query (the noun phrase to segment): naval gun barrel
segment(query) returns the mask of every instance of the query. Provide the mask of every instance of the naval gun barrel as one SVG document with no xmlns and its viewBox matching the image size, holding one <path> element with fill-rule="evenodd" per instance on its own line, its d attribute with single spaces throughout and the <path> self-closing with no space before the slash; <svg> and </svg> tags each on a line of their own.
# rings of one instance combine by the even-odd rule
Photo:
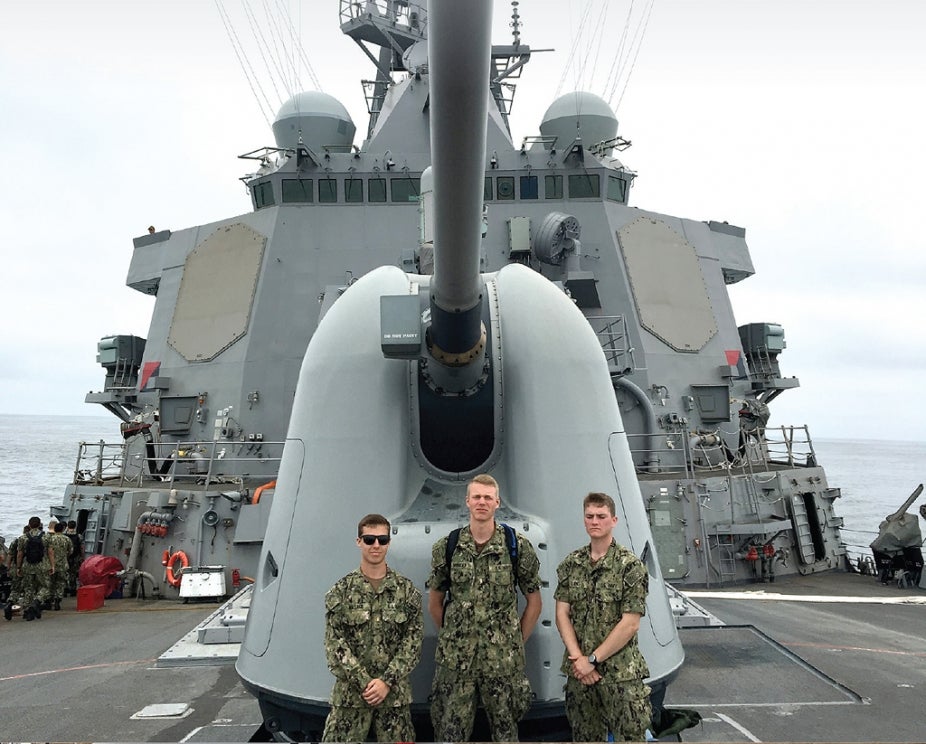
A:
<svg viewBox="0 0 926 744">
<path fill-rule="evenodd" d="M 907 510 L 914 502 L 924 490 L 924 486 L 921 482 L 897 511 L 887 517 L 887 521 L 897 520 L 908 511 Z"/>
<path fill-rule="evenodd" d="M 429 32 L 430 121 L 434 202 L 434 273 L 430 295 L 431 322 L 428 343 L 433 358 L 449 366 L 463 366 L 482 354 L 484 331 L 481 320 L 482 283 L 479 264 L 489 90 L 492 0 L 432 0 L 429 9 Z"/>
</svg>

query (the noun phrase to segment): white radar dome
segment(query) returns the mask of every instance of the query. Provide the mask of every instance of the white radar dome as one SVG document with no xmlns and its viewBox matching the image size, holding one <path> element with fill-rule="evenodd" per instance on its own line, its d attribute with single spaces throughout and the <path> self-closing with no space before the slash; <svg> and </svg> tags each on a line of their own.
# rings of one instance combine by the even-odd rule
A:
<svg viewBox="0 0 926 744">
<path fill-rule="evenodd" d="M 297 94 L 284 103 L 280 109 L 272 126 L 277 147 L 294 149 L 301 138 L 302 142 L 313 151 L 320 152 L 326 147 L 339 151 L 348 151 L 354 140 L 356 128 L 346 108 L 333 96 L 317 91 L 306 91 Z"/>
<path fill-rule="evenodd" d="M 555 100 L 545 112 L 540 128 L 542 137 L 556 137 L 555 147 L 561 150 L 571 145 L 577 137 L 581 139 L 584 146 L 589 147 L 603 141 L 613 139 L 617 134 L 618 120 L 607 102 L 598 96 L 589 92 L 577 91 L 562 96 Z"/>
</svg>

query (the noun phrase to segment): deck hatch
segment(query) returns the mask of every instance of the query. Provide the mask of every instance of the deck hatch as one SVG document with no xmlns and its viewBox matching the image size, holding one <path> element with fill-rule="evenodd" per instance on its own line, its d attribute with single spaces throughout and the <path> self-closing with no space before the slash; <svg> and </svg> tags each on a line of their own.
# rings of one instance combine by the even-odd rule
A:
<svg viewBox="0 0 926 744">
<path fill-rule="evenodd" d="M 682 628 L 678 631 L 685 650 L 686 661 L 670 687 L 667 703 L 673 706 L 697 709 L 761 705 L 808 705 L 862 703 L 862 698 L 783 646 L 752 625 L 725 625 L 719 626 Z"/>
</svg>

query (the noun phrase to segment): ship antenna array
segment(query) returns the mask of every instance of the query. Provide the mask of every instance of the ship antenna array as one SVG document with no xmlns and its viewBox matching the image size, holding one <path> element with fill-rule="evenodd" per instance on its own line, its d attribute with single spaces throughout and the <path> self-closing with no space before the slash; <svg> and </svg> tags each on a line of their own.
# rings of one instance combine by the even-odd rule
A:
<svg viewBox="0 0 926 744">
<path fill-rule="evenodd" d="M 559 97 L 570 70 L 574 71 L 574 90 L 593 90 L 597 87 L 601 92 L 601 97 L 617 112 L 630 80 L 651 16 L 655 0 L 645 0 L 641 11 L 634 13 L 634 0 L 630 0 L 620 39 L 612 58 L 606 80 L 600 87 L 593 82 L 599 66 L 598 59 L 609 28 L 606 17 L 609 6 L 608 0 L 601 0 L 601 5 L 591 33 L 592 39 L 583 44 L 583 37 L 590 24 L 594 0 L 587 0 L 577 29 L 574 34 L 568 58 L 554 96 Z M 585 55 L 579 53 L 579 49 L 585 47 Z M 589 60 L 594 49 L 594 61 Z M 620 95 L 614 103 L 619 90 Z"/>
<path fill-rule="evenodd" d="M 222 0 L 214 0 L 218 12 L 234 52 L 262 115 L 270 127 L 280 105 L 302 89 L 301 77 L 304 70 L 316 90 L 322 90 L 320 82 L 306 54 L 298 31 L 288 10 L 281 0 L 262 0 L 263 20 L 259 19 L 248 0 L 243 0 L 244 15 L 263 65 L 263 71 L 259 73 L 252 64 L 248 50 L 236 31 L 235 24 Z M 272 101 L 262 85 L 262 78 L 270 81 L 276 101 Z"/>
<path fill-rule="evenodd" d="M 513 46 L 516 50 L 520 44 L 520 18 L 518 10 L 519 3 L 518 0 L 512 0 L 512 19 L 509 25 L 512 30 Z"/>
</svg>

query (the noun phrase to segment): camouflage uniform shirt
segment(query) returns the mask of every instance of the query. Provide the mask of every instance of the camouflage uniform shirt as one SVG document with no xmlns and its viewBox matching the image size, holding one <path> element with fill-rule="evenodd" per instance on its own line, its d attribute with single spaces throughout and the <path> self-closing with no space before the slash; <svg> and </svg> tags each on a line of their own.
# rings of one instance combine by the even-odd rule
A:
<svg viewBox="0 0 926 744">
<path fill-rule="evenodd" d="M 613 541 L 603 558 L 593 563 L 591 559 L 591 546 L 587 545 L 567 555 L 557 569 L 558 584 L 553 598 L 570 605 L 572 623 L 583 652 L 589 653 L 599 646 L 621 619 L 624 612 L 645 614 L 645 605 L 648 588 L 648 574 L 642 563 L 631 551 Z M 598 665 L 598 671 L 606 681 L 619 682 L 647 678 L 649 672 L 635 634 L 628 643 L 614 655 Z M 566 651 L 560 669 L 568 678 L 571 674 L 572 665 Z"/>
<path fill-rule="evenodd" d="M 391 689 L 381 706 L 409 705 L 412 699 L 409 675 L 419 662 L 423 635 L 422 596 L 413 583 L 390 568 L 376 590 L 359 569 L 340 579 L 325 596 L 326 616 L 325 648 L 328 667 L 336 678 L 330 701 L 332 706 L 367 707 L 362 698 L 362 691 L 372 679 L 381 678 Z"/>
<path fill-rule="evenodd" d="M 439 633 L 435 660 L 438 664 L 457 670 L 497 676 L 524 673 L 525 660 L 515 583 L 524 595 L 540 590 L 539 561 L 530 541 L 517 532 L 518 567 L 516 581 L 503 527 L 496 523 L 495 532 L 488 543 L 478 553 L 469 526 L 462 528 L 449 568 L 446 564 L 447 536 L 435 542 L 432 551 L 432 571 L 427 583 L 428 588 L 440 591 L 450 590 L 452 598 L 445 608 L 444 621 Z"/>
<path fill-rule="evenodd" d="M 51 566 L 47 553 L 48 549 L 53 546 L 51 535 L 40 529 L 33 529 L 17 538 L 16 542 L 17 552 L 17 556 L 22 555 L 22 561 L 21 566 L 24 572 L 30 571 L 39 572 L 47 576 Z M 35 564 L 30 564 L 26 558 L 26 547 L 28 539 L 33 536 L 40 536 L 43 544 L 43 556 L 40 562 Z"/>
<path fill-rule="evenodd" d="M 48 544 L 53 550 L 55 561 L 56 575 L 60 574 L 62 577 L 66 577 L 69 563 L 69 557 L 73 550 L 73 545 L 70 539 L 63 533 L 54 533 L 48 535 Z"/>
</svg>

